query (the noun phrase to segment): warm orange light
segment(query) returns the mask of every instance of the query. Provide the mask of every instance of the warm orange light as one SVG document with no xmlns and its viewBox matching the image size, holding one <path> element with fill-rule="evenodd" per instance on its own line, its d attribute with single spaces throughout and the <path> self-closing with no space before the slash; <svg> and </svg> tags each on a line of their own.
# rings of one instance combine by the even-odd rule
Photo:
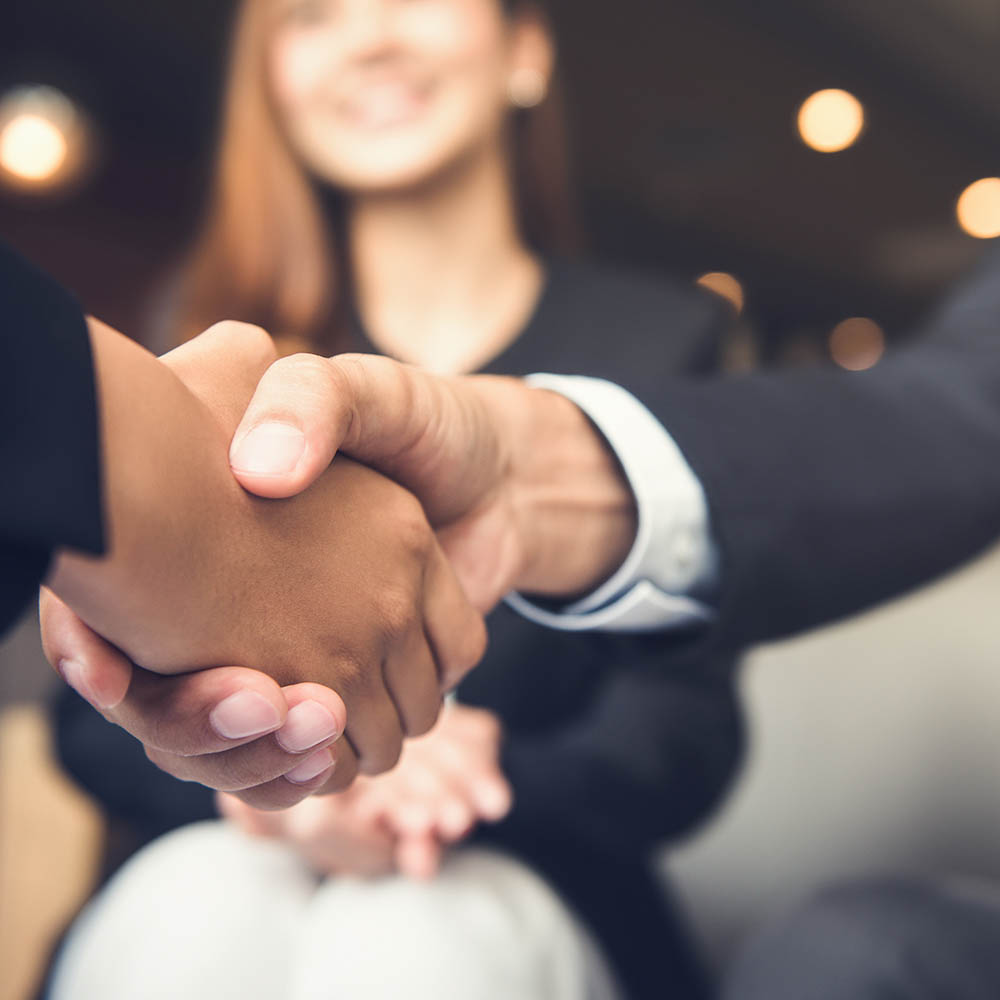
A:
<svg viewBox="0 0 1000 1000">
<path fill-rule="evenodd" d="M 36 194 L 46 194 L 70 188 L 84 177 L 94 162 L 95 136 L 89 119 L 73 101 L 55 88 L 44 86 L 22 86 L 9 91 L 0 98 L 0 183 L 19 191 Z"/>
<path fill-rule="evenodd" d="M 852 146 L 858 139 L 865 125 L 865 111 L 859 100 L 848 92 L 840 89 L 826 89 L 813 94 L 801 106 L 798 116 L 798 127 L 801 138 L 808 146 L 817 151 L 827 153 L 839 152 Z"/>
<path fill-rule="evenodd" d="M 837 365 L 851 371 L 862 371 L 872 368 L 884 355 L 886 347 L 885 335 L 881 327 L 873 320 L 861 316 L 845 320 L 837 325 L 831 333 L 829 341 L 830 354 Z"/>
<path fill-rule="evenodd" d="M 960 197 L 957 204 L 957 213 L 960 225 L 967 234 L 980 239 L 990 239 L 1000 237 L 1000 177 L 983 178 L 969 186 Z"/>
<path fill-rule="evenodd" d="M 68 153 L 67 138 L 55 123 L 37 114 L 23 113 L 10 120 L 0 132 L 0 166 L 16 177 L 28 182 L 43 183 L 53 178 L 64 164 Z"/>
<path fill-rule="evenodd" d="M 745 293 L 742 283 L 731 274 L 723 272 L 709 272 L 696 279 L 696 283 L 728 301 L 734 308 L 738 314 L 742 312 L 745 304 Z"/>
</svg>

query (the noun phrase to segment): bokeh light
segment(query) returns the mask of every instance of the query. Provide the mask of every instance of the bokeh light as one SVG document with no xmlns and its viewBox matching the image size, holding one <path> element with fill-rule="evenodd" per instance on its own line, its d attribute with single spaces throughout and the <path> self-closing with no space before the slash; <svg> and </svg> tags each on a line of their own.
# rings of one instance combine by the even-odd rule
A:
<svg viewBox="0 0 1000 1000">
<path fill-rule="evenodd" d="M 830 355 L 836 364 L 849 371 L 862 371 L 872 368 L 884 355 L 886 348 L 886 338 L 883 330 L 874 320 L 863 317 L 853 317 L 845 320 L 838 324 L 830 334 L 829 347 Z"/>
<path fill-rule="evenodd" d="M 696 283 L 729 302 L 738 314 L 742 312 L 745 304 L 745 292 L 742 283 L 734 276 L 725 272 L 709 272 L 696 279 Z"/>
<path fill-rule="evenodd" d="M 847 149 L 857 141 L 865 125 L 865 114 L 863 106 L 855 96 L 846 91 L 838 89 L 828 89 L 814 93 L 801 106 L 798 116 L 798 127 L 801 138 L 809 147 L 819 152 L 832 153 Z"/>
<path fill-rule="evenodd" d="M 971 236 L 982 239 L 990 239 L 1000 237 L 1000 176 L 980 179 L 969 186 L 961 195 L 957 204 L 957 213 L 959 222 L 963 230 Z"/>
<path fill-rule="evenodd" d="M 43 193 L 64 187 L 80 178 L 91 159 L 92 147 L 92 132 L 86 119 L 72 101 L 59 91 L 49 87 L 25 86 L 8 92 L 0 102 L 0 179 L 5 185 L 19 190 Z"/>
<path fill-rule="evenodd" d="M 0 165 L 12 174 L 26 181 L 43 183 L 56 175 L 66 160 L 68 149 L 68 144 L 65 136 L 56 124 L 36 114 L 23 113 L 10 120 L 0 132 Z"/>
</svg>

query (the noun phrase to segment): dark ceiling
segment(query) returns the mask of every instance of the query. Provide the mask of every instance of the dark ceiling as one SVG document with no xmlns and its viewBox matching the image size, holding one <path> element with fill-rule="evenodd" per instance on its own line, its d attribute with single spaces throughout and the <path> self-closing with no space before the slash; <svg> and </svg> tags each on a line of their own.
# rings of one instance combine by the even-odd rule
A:
<svg viewBox="0 0 1000 1000">
<path fill-rule="evenodd" d="M 750 315 L 771 345 L 802 331 L 821 332 L 846 315 L 871 314 L 898 334 L 975 259 L 983 244 L 962 235 L 954 222 L 954 199 L 970 181 L 1000 171 L 1000 0 L 614 0 L 551 0 L 570 97 L 577 171 L 596 250 L 603 254 L 692 277 L 705 270 L 730 270 L 745 280 Z M 230 3 L 219 0 L 156 2 L 124 0 L 6 0 L 8 30 L 0 38 L 0 86 L 30 81 L 59 85 L 89 108 L 105 138 L 105 159 L 90 185 L 71 198 L 47 203 L 8 196 L 0 200 L 0 231 L 76 287 L 90 308 L 127 327 L 138 322 L 148 290 L 191 230 L 205 172 Z M 866 104 L 869 126 L 858 146 L 836 155 L 816 155 L 798 141 L 793 126 L 796 107 L 811 92 L 831 85 L 851 90 Z"/>
</svg>

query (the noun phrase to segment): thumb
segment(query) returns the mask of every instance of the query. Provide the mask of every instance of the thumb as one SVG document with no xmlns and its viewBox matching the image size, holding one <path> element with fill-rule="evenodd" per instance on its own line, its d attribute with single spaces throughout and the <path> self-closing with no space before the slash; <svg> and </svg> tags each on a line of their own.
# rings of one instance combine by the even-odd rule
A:
<svg viewBox="0 0 1000 1000">
<path fill-rule="evenodd" d="M 355 418 L 357 403 L 354 384 L 342 376 L 336 361 L 309 354 L 299 354 L 280 359 L 270 366 L 261 379 L 233 437 L 230 449 L 230 464 L 235 477 L 248 491 L 264 497 L 289 497 L 302 492 L 325 471 L 340 447 Z"/>
<path fill-rule="evenodd" d="M 441 524 L 466 514 L 493 486 L 502 466 L 499 444 L 484 404 L 467 380 L 439 378 L 389 359 L 371 355 L 347 354 L 327 359 L 303 353 L 276 361 L 263 376 L 232 441 L 229 460 L 236 479 L 250 492 L 266 497 L 288 497 L 303 491 L 323 472 L 339 450 L 398 482 L 418 497 L 432 523 Z"/>
</svg>

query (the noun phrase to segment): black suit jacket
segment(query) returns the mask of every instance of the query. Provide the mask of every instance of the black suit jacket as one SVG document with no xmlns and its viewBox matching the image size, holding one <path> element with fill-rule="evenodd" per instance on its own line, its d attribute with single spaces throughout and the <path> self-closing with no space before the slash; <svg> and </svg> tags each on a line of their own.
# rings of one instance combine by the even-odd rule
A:
<svg viewBox="0 0 1000 1000">
<path fill-rule="evenodd" d="M 891 353 L 871 371 L 854 373 L 825 369 L 705 381 L 667 380 L 658 386 L 636 385 L 637 393 L 670 431 L 707 490 L 713 529 L 721 549 L 720 617 L 710 639 L 729 648 L 793 634 L 873 606 L 932 579 L 973 557 L 1000 536 L 1000 251 L 986 256 L 977 272 L 926 321 L 912 345 Z"/>
<path fill-rule="evenodd" d="M 90 345 L 82 313 L 70 295 L 0 242 L 0 465 L 4 480 L 0 492 L 0 635 L 34 594 L 56 546 L 67 546 L 98 554 L 103 546 L 96 406 Z"/>
</svg>

